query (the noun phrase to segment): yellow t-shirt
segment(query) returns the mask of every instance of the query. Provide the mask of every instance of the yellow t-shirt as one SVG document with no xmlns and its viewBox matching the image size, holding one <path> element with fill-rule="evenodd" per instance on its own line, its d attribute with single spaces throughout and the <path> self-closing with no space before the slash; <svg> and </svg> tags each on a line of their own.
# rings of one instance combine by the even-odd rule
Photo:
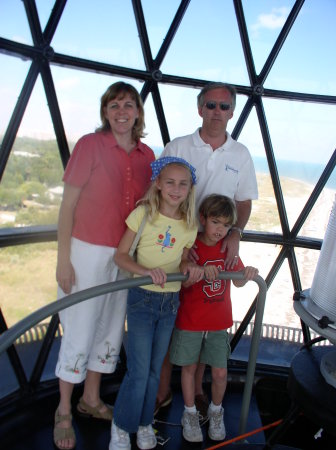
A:
<svg viewBox="0 0 336 450">
<path fill-rule="evenodd" d="M 147 220 L 139 241 L 137 248 L 137 262 L 141 265 L 149 269 L 160 267 L 167 273 L 175 273 L 180 272 L 179 266 L 184 248 L 191 248 L 197 236 L 197 227 L 188 230 L 184 221 L 170 218 L 159 213 L 152 223 Z M 145 213 L 145 206 L 139 206 L 129 215 L 126 221 L 127 226 L 133 231 L 137 233 Z M 175 292 L 180 290 L 181 286 L 181 282 L 170 282 L 165 284 L 164 288 L 156 285 L 149 285 L 144 288 L 146 289 L 158 292 Z"/>
</svg>

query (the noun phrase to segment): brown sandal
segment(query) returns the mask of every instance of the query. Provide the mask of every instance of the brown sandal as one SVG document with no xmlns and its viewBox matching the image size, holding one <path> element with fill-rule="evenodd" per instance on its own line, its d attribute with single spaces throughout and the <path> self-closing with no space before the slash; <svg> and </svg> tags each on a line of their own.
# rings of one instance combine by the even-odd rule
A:
<svg viewBox="0 0 336 450">
<path fill-rule="evenodd" d="M 53 432 L 54 443 L 57 448 L 61 450 L 69 450 L 75 448 L 76 444 L 76 438 L 74 430 L 72 425 L 68 428 L 63 428 L 56 426 L 60 423 L 64 421 L 68 421 L 72 422 L 72 415 L 70 414 L 64 415 L 60 415 L 58 409 L 57 409 L 55 413 L 54 431 Z M 66 439 L 70 439 L 74 441 L 74 443 L 72 447 L 62 447 L 58 445 L 58 442 L 64 440 L 68 440 Z"/>
<path fill-rule="evenodd" d="M 80 415 L 84 417 L 91 418 L 99 419 L 108 421 L 112 421 L 113 415 L 113 410 L 111 406 L 106 404 L 104 404 L 101 400 L 100 402 L 97 406 L 93 407 L 89 405 L 84 401 L 82 397 L 81 397 L 78 404 L 77 405 L 77 410 Z M 105 405 L 107 409 L 107 410 L 102 412 L 101 410 Z"/>
<path fill-rule="evenodd" d="M 154 413 L 154 417 L 157 414 L 160 409 L 165 407 L 169 405 L 172 401 L 173 399 L 173 395 L 171 390 L 170 389 L 168 393 L 166 396 L 163 400 L 159 402 L 157 398 L 156 400 Z"/>
</svg>

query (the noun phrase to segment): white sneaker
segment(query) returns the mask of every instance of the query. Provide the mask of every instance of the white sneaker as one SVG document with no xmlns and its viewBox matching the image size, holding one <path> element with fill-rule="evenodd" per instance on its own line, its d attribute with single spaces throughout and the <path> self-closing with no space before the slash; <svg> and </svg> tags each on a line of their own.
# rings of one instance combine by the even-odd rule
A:
<svg viewBox="0 0 336 450">
<path fill-rule="evenodd" d="M 199 423 L 199 412 L 193 413 L 189 413 L 191 412 L 184 411 L 182 418 L 183 434 L 183 436 L 187 441 L 192 442 L 202 442 L 203 440 L 203 436 Z"/>
<path fill-rule="evenodd" d="M 109 446 L 109 450 L 131 450 L 131 446 L 129 433 L 128 433 L 115 425 L 114 420 L 112 423 L 111 436 L 111 440 Z"/>
<path fill-rule="evenodd" d="M 157 440 L 153 429 L 151 424 L 147 426 L 139 426 L 137 433 L 137 446 L 142 450 L 152 449 L 156 447 L 157 444 Z"/>
<path fill-rule="evenodd" d="M 224 409 L 221 407 L 220 411 L 216 412 L 212 411 L 210 407 L 209 407 L 208 411 L 209 425 L 208 433 L 210 438 L 215 441 L 224 440 L 226 435 L 226 431 L 225 429 L 223 417 L 224 415 Z"/>
</svg>

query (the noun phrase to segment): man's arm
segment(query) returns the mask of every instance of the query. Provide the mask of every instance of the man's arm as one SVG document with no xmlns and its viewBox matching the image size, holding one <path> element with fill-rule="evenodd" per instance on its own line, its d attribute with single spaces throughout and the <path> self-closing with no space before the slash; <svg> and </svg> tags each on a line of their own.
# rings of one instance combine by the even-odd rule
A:
<svg viewBox="0 0 336 450">
<path fill-rule="evenodd" d="M 244 201 L 236 201 L 237 215 L 237 222 L 234 226 L 240 229 L 243 231 L 250 217 L 251 212 L 252 208 L 252 202 L 251 200 L 248 200 Z"/>
<path fill-rule="evenodd" d="M 223 253 L 227 248 L 227 255 L 225 263 L 227 269 L 232 269 L 236 265 L 238 261 L 239 251 L 239 245 L 241 237 L 241 234 L 247 223 L 249 219 L 251 213 L 252 207 L 252 200 L 247 200 L 245 201 L 236 201 L 237 215 L 237 221 L 230 233 L 223 241 L 222 249 Z"/>
</svg>

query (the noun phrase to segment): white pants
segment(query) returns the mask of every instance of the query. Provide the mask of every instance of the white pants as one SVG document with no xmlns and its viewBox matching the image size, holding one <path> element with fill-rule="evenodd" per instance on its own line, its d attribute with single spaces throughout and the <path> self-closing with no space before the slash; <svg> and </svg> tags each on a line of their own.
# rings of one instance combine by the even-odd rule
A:
<svg viewBox="0 0 336 450">
<path fill-rule="evenodd" d="M 87 370 L 103 373 L 114 373 L 118 359 L 123 336 L 127 303 L 127 289 L 117 292 L 105 294 L 85 301 L 60 311 L 59 315 L 63 330 L 63 335 L 56 370 L 56 376 L 71 383 L 80 383 L 85 379 Z M 118 275 L 118 269 L 113 260 L 116 249 L 110 247 L 94 245 L 72 238 L 71 243 L 71 261 L 75 271 L 76 283 L 73 287 L 71 294 L 91 287 L 120 279 L 125 277 Z M 58 299 L 67 295 L 58 287 Z"/>
</svg>

